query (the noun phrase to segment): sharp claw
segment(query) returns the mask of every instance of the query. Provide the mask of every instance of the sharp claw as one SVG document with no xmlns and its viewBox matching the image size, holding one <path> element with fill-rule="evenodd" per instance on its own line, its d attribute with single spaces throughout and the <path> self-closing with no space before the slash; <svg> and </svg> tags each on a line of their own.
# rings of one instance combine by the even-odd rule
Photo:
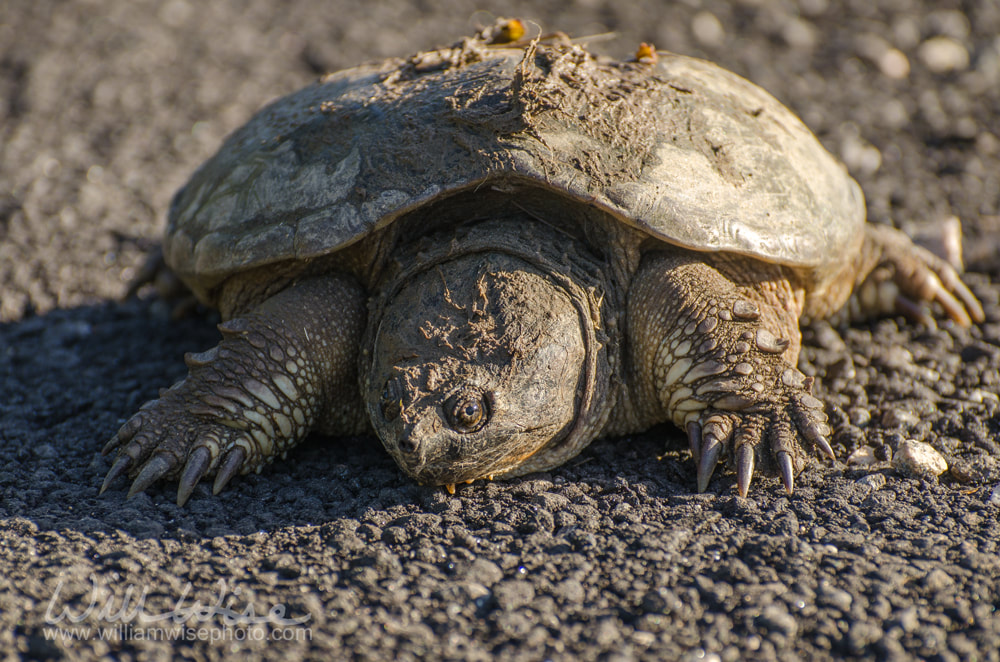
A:
<svg viewBox="0 0 1000 662">
<path fill-rule="evenodd" d="M 820 435 L 813 441 L 827 457 L 832 460 L 836 460 L 836 456 L 832 448 L 827 439 L 824 436 Z"/>
<path fill-rule="evenodd" d="M 102 456 L 106 456 L 116 449 L 120 446 L 122 442 L 116 433 L 116 435 L 112 439 L 108 441 L 101 451 Z"/>
<path fill-rule="evenodd" d="M 108 472 L 100 490 L 99 494 L 103 494 L 114 481 L 127 472 L 133 461 L 131 457 L 127 455 L 121 455 L 116 460 Z"/>
<path fill-rule="evenodd" d="M 941 289 L 937 294 L 936 299 L 951 319 L 960 326 L 967 329 L 972 324 L 972 320 L 970 316 L 971 311 L 967 311 L 966 306 L 945 289 Z"/>
<path fill-rule="evenodd" d="M 701 425 L 696 421 L 690 421 L 687 426 L 688 440 L 693 459 L 696 465 L 698 464 L 701 452 Z"/>
<path fill-rule="evenodd" d="M 211 463 L 211 454 L 208 448 L 200 446 L 191 451 L 178 484 L 177 505 L 184 506 L 199 481 L 209 470 Z"/>
<path fill-rule="evenodd" d="M 974 322 L 981 323 L 985 320 L 985 314 L 982 306 L 978 299 L 966 285 L 958 278 L 955 289 L 956 293 L 965 305 L 969 315 Z"/>
<path fill-rule="evenodd" d="M 213 494 L 218 495 L 225 487 L 240 471 L 246 456 L 246 452 L 242 446 L 234 446 L 225 456 L 221 464 L 213 485 Z"/>
<path fill-rule="evenodd" d="M 151 458 L 143 467 L 135 479 L 128 493 L 126 498 L 131 498 L 136 494 L 142 492 L 172 469 L 177 464 L 173 457 L 163 454 L 158 454 Z"/>
<path fill-rule="evenodd" d="M 782 451 L 777 453 L 776 458 L 780 472 L 782 482 L 785 488 L 787 494 L 792 495 L 794 486 L 794 473 L 792 461 L 789 452 Z"/>
<path fill-rule="evenodd" d="M 745 498 L 747 496 L 750 484 L 752 479 L 754 467 L 754 448 L 748 444 L 740 447 L 737 451 L 737 485 L 740 496 Z"/>
<path fill-rule="evenodd" d="M 704 441 L 698 466 L 697 481 L 698 492 L 702 493 L 706 491 L 709 482 L 716 466 L 723 447 L 722 441 L 712 436 Z"/>
<path fill-rule="evenodd" d="M 800 430 L 807 439 L 818 448 L 821 452 L 832 460 L 836 461 L 836 456 L 826 436 L 831 430 L 824 420 L 818 422 L 804 415 L 799 418 L 797 423 Z"/>
<path fill-rule="evenodd" d="M 983 322 L 985 318 L 982 306 L 977 298 L 962 280 L 958 272 L 952 264 L 946 264 L 935 270 L 945 292 L 954 302 L 953 306 L 960 309 L 961 313 L 977 323 Z M 948 305 L 943 303 L 950 315 L 952 311 Z M 952 319 L 958 320 L 952 315 Z"/>
<path fill-rule="evenodd" d="M 102 455 L 107 455 L 118 447 L 131 440 L 142 427 L 142 421 L 140 417 L 134 416 L 123 424 L 119 430 L 105 446 L 102 450 Z"/>
</svg>

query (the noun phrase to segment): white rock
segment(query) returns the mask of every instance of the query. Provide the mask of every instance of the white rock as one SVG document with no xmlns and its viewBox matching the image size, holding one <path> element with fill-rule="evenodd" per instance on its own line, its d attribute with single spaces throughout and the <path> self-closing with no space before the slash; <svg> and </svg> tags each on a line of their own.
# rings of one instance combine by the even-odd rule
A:
<svg viewBox="0 0 1000 662">
<path fill-rule="evenodd" d="M 935 36 L 923 42 L 918 49 L 918 55 L 928 69 L 935 73 L 944 73 L 964 70 L 969 66 L 970 60 L 968 51 L 962 43 L 955 39 L 945 36 Z"/>
<path fill-rule="evenodd" d="M 904 79 L 910 74 L 910 66 L 909 61 L 905 54 L 895 48 L 890 48 L 883 52 L 878 58 L 877 63 L 879 68 L 883 75 L 893 79 Z"/>
<path fill-rule="evenodd" d="M 869 488 L 874 491 L 877 491 L 886 486 L 886 479 L 884 475 L 880 473 L 871 473 L 855 481 L 856 484 L 865 487 Z"/>
<path fill-rule="evenodd" d="M 708 11 L 700 11 L 693 17 L 691 27 L 693 33 L 697 41 L 702 45 L 716 47 L 722 45 L 725 40 L 725 31 L 723 26 L 716 16 Z"/>
<path fill-rule="evenodd" d="M 848 465 L 865 466 L 872 465 L 878 461 L 875 455 L 875 450 L 869 446 L 863 446 L 855 450 L 847 459 Z"/>
<path fill-rule="evenodd" d="M 898 446 L 892 460 L 892 465 L 895 470 L 905 475 L 927 478 L 933 478 L 939 476 L 947 470 L 948 466 L 944 457 L 929 444 L 913 440 L 906 440 Z"/>
</svg>

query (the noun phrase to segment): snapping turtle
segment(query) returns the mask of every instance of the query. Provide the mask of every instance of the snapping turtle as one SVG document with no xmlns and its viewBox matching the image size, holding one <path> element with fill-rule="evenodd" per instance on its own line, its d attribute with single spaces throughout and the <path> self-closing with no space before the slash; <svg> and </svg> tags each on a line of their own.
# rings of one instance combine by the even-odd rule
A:
<svg viewBox="0 0 1000 662">
<path fill-rule="evenodd" d="M 178 503 L 183 505 L 200 479 L 213 474 L 216 494 L 236 475 L 258 470 L 314 431 L 337 437 L 374 431 L 405 473 L 422 483 L 449 486 L 483 477 L 515 476 L 558 466 L 599 436 L 632 433 L 669 420 L 687 432 L 701 492 L 721 459 L 729 458 L 744 497 L 756 466 L 779 476 L 788 493 L 812 449 L 833 457 L 824 407 L 797 366 L 801 319 L 920 311 L 935 301 L 960 325 L 983 319 L 980 305 L 950 266 L 890 227 L 867 225 L 861 190 L 797 118 L 762 89 L 705 61 L 645 49 L 636 62 L 602 60 L 562 37 L 512 44 L 515 23 L 501 23 L 453 46 L 336 73 L 267 107 L 233 135 L 173 199 L 163 249 L 166 263 L 201 300 L 220 308 L 222 341 L 207 352 L 185 355 L 190 374 L 128 420 L 104 449 L 118 454 L 101 491 L 125 473 L 135 478 L 129 496 L 165 477 L 179 478 Z"/>
</svg>

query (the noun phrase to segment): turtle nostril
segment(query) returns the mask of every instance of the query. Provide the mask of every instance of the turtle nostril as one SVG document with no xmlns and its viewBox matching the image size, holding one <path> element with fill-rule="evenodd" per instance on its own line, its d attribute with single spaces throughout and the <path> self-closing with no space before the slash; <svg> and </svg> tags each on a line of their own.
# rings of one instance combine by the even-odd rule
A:
<svg viewBox="0 0 1000 662">
<path fill-rule="evenodd" d="M 415 455 L 419 449 L 420 445 L 419 441 L 416 437 L 416 435 L 411 435 L 399 440 L 399 448 L 405 453 L 411 455 Z"/>
</svg>

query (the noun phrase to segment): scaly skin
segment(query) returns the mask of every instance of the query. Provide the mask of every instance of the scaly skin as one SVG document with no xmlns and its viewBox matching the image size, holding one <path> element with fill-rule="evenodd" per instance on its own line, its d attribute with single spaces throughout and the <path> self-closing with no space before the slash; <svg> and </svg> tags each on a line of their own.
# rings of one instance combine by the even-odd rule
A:
<svg viewBox="0 0 1000 662">
<path fill-rule="evenodd" d="M 676 249 L 647 253 L 633 281 L 628 307 L 633 402 L 648 422 L 668 420 L 688 432 L 692 453 L 698 467 L 698 489 L 703 492 L 717 463 L 724 454 L 736 459 L 738 486 L 741 495 L 746 496 L 755 465 L 761 465 L 770 473 L 780 473 L 787 492 L 792 492 L 794 475 L 805 466 L 806 453 L 801 440 L 833 457 L 825 438 L 830 432 L 821 403 L 809 394 L 811 381 L 795 368 L 801 343 L 798 322 L 804 292 L 793 286 L 794 276 L 785 268 L 727 256 L 702 255 Z"/>
<path fill-rule="evenodd" d="M 607 247 L 603 266 L 578 238 L 545 223 L 518 218 L 460 230 L 449 240 L 432 237 L 415 253 L 404 248 L 397 261 L 404 269 L 379 291 L 392 293 L 388 300 L 374 299 L 394 316 L 390 325 L 369 329 L 361 351 L 366 293 L 351 276 L 330 272 L 296 282 L 219 327 L 225 337 L 216 349 L 187 357 L 190 375 L 132 417 L 104 449 L 119 452 L 101 491 L 126 472 L 134 478 L 130 497 L 162 477 L 179 477 L 178 503 L 183 505 L 200 479 L 214 473 L 216 493 L 236 474 L 259 470 L 313 430 L 336 436 L 368 430 L 358 386 L 358 362 L 367 367 L 361 388 L 375 429 L 401 466 L 418 479 L 444 483 L 499 474 L 512 476 L 560 465 L 598 436 L 638 431 L 668 420 L 687 431 L 697 470 L 697 489 L 705 490 L 718 460 L 729 456 L 736 470 L 739 493 L 746 496 L 756 466 L 779 475 L 788 493 L 812 449 L 832 456 L 823 404 L 810 394 L 811 381 L 797 370 L 800 315 L 825 316 L 845 301 L 853 284 L 858 292 L 847 313 L 857 317 L 891 308 L 911 313 L 937 301 L 959 325 L 982 320 L 982 308 L 950 267 L 889 228 L 869 228 L 861 253 L 845 264 L 838 290 L 808 293 L 792 270 L 738 256 L 697 253 L 649 241 L 637 268 L 619 256 L 639 246 L 625 227 L 604 228 L 620 245 Z M 558 417 L 541 424 L 538 409 L 545 401 L 561 403 Z M 560 348 L 560 342 L 574 328 L 580 338 Z M 441 430 L 464 420 L 460 434 Z M 552 392 L 529 393 L 539 382 Z M 493 414 L 498 420 L 498 434 L 490 434 Z M 630 283 L 607 275 L 630 275 Z M 479 266 L 488 253 L 491 267 Z"/>
<path fill-rule="evenodd" d="M 127 473 L 134 478 L 129 497 L 160 479 L 180 477 L 177 502 L 183 505 L 200 479 L 215 473 L 214 493 L 218 493 L 235 475 L 258 471 L 316 429 L 332 435 L 358 434 L 367 428 L 356 386 L 356 355 L 365 316 L 363 293 L 354 279 L 333 273 L 323 277 L 301 281 L 270 298 L 246 316 L 230 319 L 218 326 L 224 338 L 214 349 L 184 357 L 190 371 L 188 377 L 160 394 L 160 398 L 147 403 L 118 432 L 104 448 L 105 454 L 117 449 L 118 455 L 101 489 L 102 493 L 118 476 Z"/>
</svg>

